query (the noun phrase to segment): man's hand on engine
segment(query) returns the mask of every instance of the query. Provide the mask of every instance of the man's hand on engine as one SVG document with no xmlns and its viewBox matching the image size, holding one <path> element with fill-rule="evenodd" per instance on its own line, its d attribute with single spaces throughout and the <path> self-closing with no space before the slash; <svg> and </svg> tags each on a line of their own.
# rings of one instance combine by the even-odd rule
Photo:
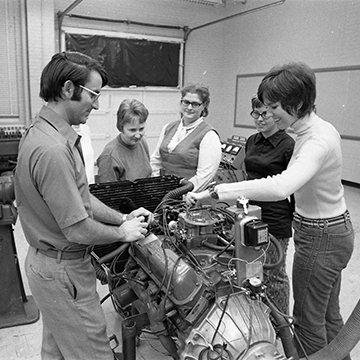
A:
<svg viewBox="0 0 360 360">
<path fill-rule="evenodd" d="M 120 236 L 123 242 L 132 242 L 140 239 L 144 239 L 147 232 L 148 223 L 145 221 L 145 217 L 143 216 L 139 216 L 126 221 L 119 227 L 119 230 L 121 234 Z"/>
<path fill-rule="evenodd" d="M 133 211 L 128 215 L 127 216 L 127 220 L 131 220 L 131 219 L 140 217 L 144 217 L 145 221 L 149 224 L 153 222 L 154 220 L 154 215 L 148 210 L 142 207 L 139 208 Z"/>
</svg>

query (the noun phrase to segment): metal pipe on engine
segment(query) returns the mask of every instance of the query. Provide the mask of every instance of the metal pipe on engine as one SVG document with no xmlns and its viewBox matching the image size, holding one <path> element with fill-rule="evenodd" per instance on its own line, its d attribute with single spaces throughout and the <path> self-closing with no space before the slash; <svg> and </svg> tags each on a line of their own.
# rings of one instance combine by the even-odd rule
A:
<svg viewBox="0 0 360 360">
<path fill-rule="evenodd" d="M 136 333 L 137 331 L 135 322 L 130 320 L 125 320 L 122 325 L 122 348 L 123 358 L 126 360 L 136 360 Z"/>
</svg>

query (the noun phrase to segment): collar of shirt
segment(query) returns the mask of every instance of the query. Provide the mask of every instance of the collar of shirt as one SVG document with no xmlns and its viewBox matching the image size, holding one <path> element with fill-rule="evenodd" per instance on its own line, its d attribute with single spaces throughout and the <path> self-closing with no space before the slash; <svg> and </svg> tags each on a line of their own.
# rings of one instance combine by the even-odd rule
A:
<svg viewBox="0 0 360 360">
<path fill-rule="evenodd" d="M 302 118 L 299 119 L 293 123 L 290 129 L 291 129 L 295 132 L 293 133 L 299 134 L 305 131 L 310 127 L 311 123 L 312 123 L 318 119 L 318 116 L 314 113 L 316 112 L 313 112 L 308 115 L 306 115 Z"/>
<path fill-rule="evenodd" d="M 199 119 L 192 123 L 186 126 L 183 124 L 183 120 L 181 121 L 179 125 L 178 130 L 180 129 L 185 132 L 185 136 L 197 127 L 200 123 L 204 121 L 203 117 L 200 117 Z"/>
<path fill-rule="evenodd" d="M 173 137 L 169 143 L 168 148 L 169 151 L 172 152 L 176 146 L 178 144 L 189 134 L 204 120 L 201 116 L 199 119 L 187 126 L 183 126 L 183 120 L 179 123 L 178 127 Z"/>
<path fill-rule="evenodd" d="M 71 127 L 65 119 L 64 119 L 57 113 L 48 107 L 43 105 L 39 113 L 38 118 L 43 120 L 50 124 L 54 128 L 69 141 L 70 146 L 75 146 L 78 141 L 78 135 L 76 131 Z"/>
<path fill-rule="evenodd" d="M 269 137 L 267 138 L 265 138 L 261 132 L 257 133 L 255 139 L 254 143 L 257 144 L 266 140 L 275 148 L 280 143 L 284 136 L 285 132 L 285 130 L 278 130 L 278 131 Z"/>
</svg>

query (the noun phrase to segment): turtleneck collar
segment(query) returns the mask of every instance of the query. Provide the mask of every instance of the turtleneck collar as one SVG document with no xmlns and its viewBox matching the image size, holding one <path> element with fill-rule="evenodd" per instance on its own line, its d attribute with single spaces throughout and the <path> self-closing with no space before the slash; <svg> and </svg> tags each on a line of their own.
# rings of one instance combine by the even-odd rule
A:
<svg viewBox="0 0 360 360">
<path fill-rule="evenodd" d="M 291 125 L 290 130 L 292 130 L 294 133 L 299 134 L 307 130 L 311 125 L 318 117 L 315 113 L 316 112 L 311 112 L 311 113 L 297 120 Z"/>
</svg>

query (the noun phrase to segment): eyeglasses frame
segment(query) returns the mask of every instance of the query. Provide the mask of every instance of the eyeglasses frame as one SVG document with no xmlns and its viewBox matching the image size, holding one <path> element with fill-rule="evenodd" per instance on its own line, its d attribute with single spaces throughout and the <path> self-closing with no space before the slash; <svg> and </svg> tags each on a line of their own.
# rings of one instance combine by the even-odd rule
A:
<svg viewBox="0 0 360 360">
<path fill-rule="evenodd" d="M 264 120 L 266 120 L 273 116 L 271 115 L 266 116 L 267 111 L 265 111 L 261 113 L 257 112 L 259 111 L 253 110 L 250 112 L 250 116 L 254 119 L 257 120 L 261 117 Z M 253 115 L 255 111 L 256 113 L 260 114 L 256 117 Z M 265 117 L 264 115 L 265 113 Z"/>
<path fill-rule="evenodd" d="M 94 96 L 93 98 L 92 96 L 93 103 L 97 101 L 99 98 L 101 94 L 82 85 L 79 85 L 79 87 L 86 91 Z"/>
<path fill-rule="evenodd" d="M 183 106 L 188 107 L 190 104 L 194 110 L 196 110 L 200 108 L 203 103 L 193 102 L 187 100 L 181 99 L 180 102 Z M 189 104 L 184 104 L 184 102 L 186 102 Z"/>
</svg>

